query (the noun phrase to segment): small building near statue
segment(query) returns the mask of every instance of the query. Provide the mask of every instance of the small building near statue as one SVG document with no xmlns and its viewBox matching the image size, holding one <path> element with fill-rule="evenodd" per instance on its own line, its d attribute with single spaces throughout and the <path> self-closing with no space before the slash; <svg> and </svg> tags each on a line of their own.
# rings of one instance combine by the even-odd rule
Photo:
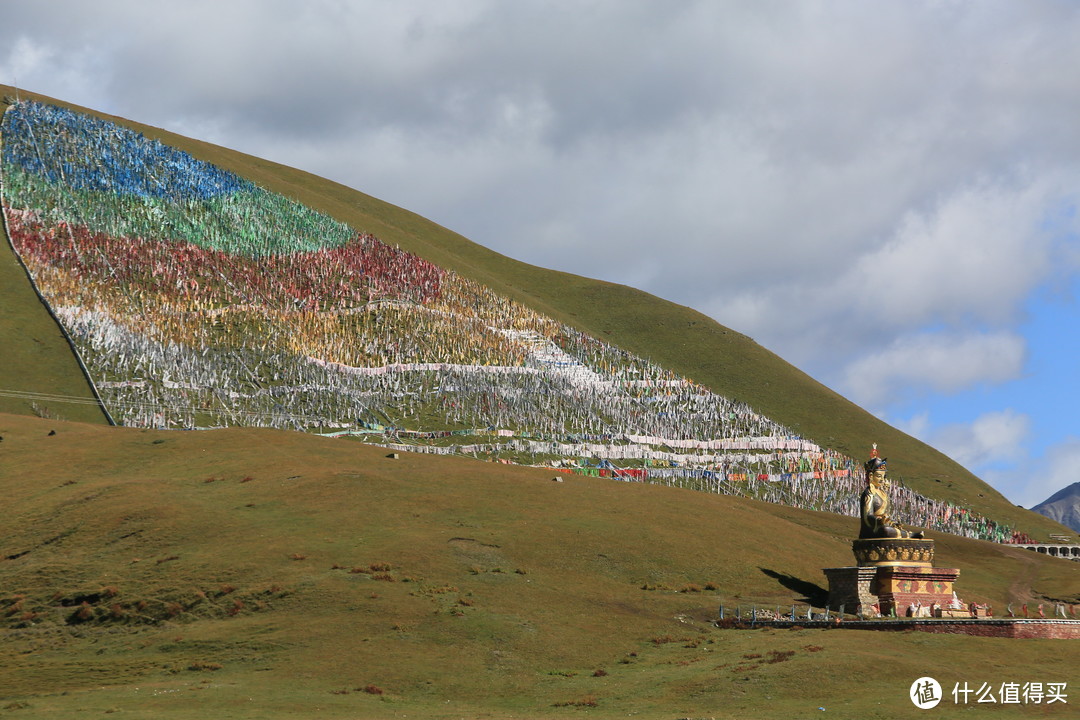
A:
<svg viewBox="0 0 1080 720">
<path fill-rule="evenodd" d="M 923 537 L 922 532 L 909 532 L 889 516 L 887 459 L 879 458 L 876 443 L 866 464 L 866 486 L 860 496 L 860 535 L 852 543 L 856 566 L 823 569 L 829 581 L 829 608 L 836 611 L 844 610 L 859 616 L 972 617 L 971 611 L 956 596 L 954 584 L 960 573 L 959 569 L 934 567 L 934 541 Z"/>
</svg>

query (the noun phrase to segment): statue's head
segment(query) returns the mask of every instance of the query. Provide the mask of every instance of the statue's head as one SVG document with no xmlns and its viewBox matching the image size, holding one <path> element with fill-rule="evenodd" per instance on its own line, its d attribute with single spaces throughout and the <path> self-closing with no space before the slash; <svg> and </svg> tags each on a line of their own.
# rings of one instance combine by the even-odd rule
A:
<svg viewBox="0 0 1080 720">
<path fill-rule="evenodd" d="M 866 475 L 867 483 L 882 487 L 888 487 L 889 482 L 886 475 L 887 471 L 887 458 L 872 457 L 864 465 Z"/>
</svg>

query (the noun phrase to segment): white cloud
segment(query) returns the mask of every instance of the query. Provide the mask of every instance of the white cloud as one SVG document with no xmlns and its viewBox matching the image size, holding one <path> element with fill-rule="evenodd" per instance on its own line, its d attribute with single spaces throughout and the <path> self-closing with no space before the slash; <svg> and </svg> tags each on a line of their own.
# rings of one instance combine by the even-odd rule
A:
<svg viewBox="0 0 1080 720">
<path fill-rule="evenodd" d="M 1024 458 L 1026 454 L 1025 444 L 1029 438 L 1031 425 L 1028 415 L 1009 410 L 984 413 L 971 422 L 946 425 L 934 431 L 928 442 L 972 471 L 979 472 L 993 464 L 1003 462 L 1013 462 Z"/>
<path fill-rule="evenodd" d="M 861 405 L 874 406 L 898 399 L 899 393 L 930 390 L 951 393 L 970 388 L 979 383 L 999 383 L 1018 377 L 1023 368 L 1026 350 L 1025 340 L 1020 336 L 1010 333 L 927 333 L 899 338 L 885 348 L 870 352 L 846 366 L 844 385 L 852 398 Z"/>
<path fill-rule="evenodd" d="M 947 195 L 930 213 L 908 212 L 900 222 L 895 234 L 885 245 L 860 258 L 850 279 L 875 289 L 862 297 L 857 309 L 870 321 L 902 327 L 943 320 L 955 323 L 972 318 L 989 322 L 1004 322 L 1016 314 L 1018 304 L 1047 272 L 1051 245 L 1040 226 L 1057 201 L 1054 186 L 1020 180 L 1014 181 L 980 182 Z"/>
<path fill-rule="evenodd" d="M 16 35 L 6 39 L 0 30 L 0 49 L 8 45 L 7 55 L 0 55 L 0 82 L 38 92 L 49 92 L 73 102 L 92 103 L 96 100 L 100 101 L 98 107 L 109 105 L 102 90 L 104 84 L 99 73 L 103 59 L 94 47 L 76 41 L 63 48 L 30 35 Z"/>
</svg>

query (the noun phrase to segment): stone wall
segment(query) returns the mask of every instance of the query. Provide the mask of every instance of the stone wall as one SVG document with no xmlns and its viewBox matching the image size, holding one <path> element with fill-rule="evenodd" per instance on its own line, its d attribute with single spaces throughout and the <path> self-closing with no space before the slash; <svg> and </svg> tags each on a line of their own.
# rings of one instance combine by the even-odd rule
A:
<svg viewBox="0 0 1080 720">
<path fill-rule="evenodd" d="M 894 620 L 890 619 L 838 621 L 834 618 L 828 621 L 784 620 L 731 623 L 727 626 L 736 628 L 765 627 L 787 628 L 796 626 L 806 628 L 835 629 L 855 629 L 902 632 L 915 631 L 942 634 L 960 634 L 985 637 L 1080 640 L 1080 620 L 971 619 L 965 620 L 931 619 L 916 619 Z"/>
</svg>

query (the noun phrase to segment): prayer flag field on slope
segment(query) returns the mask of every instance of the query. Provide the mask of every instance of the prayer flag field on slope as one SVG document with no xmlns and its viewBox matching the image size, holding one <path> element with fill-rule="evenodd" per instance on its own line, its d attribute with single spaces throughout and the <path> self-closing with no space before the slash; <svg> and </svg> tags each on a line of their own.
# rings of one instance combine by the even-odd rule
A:
<svg viewBox="0 0 1080 720">
<path fill-rule="evenodd" d="M 21 101 L 6 110 L 0 129 L 3 210 L 9 237 L 39 290 L 72 338 L 112 416 L 124 425 L 177 428 L 256 424 L 312 431 L 375 434 L 431 452 L 455 452 L 555 464 L 629 479 L 668 482 L 852 514 L 859 484 L 858 462 L 808 442 L 777 423 L 641 358 L 592 338 L 315 210 L 115 123 L 51 105 Z M 987 537 L 1005 536 L 1007 529 L 898 487 L 897 505 L 910 523 Z"/>
</svg>

